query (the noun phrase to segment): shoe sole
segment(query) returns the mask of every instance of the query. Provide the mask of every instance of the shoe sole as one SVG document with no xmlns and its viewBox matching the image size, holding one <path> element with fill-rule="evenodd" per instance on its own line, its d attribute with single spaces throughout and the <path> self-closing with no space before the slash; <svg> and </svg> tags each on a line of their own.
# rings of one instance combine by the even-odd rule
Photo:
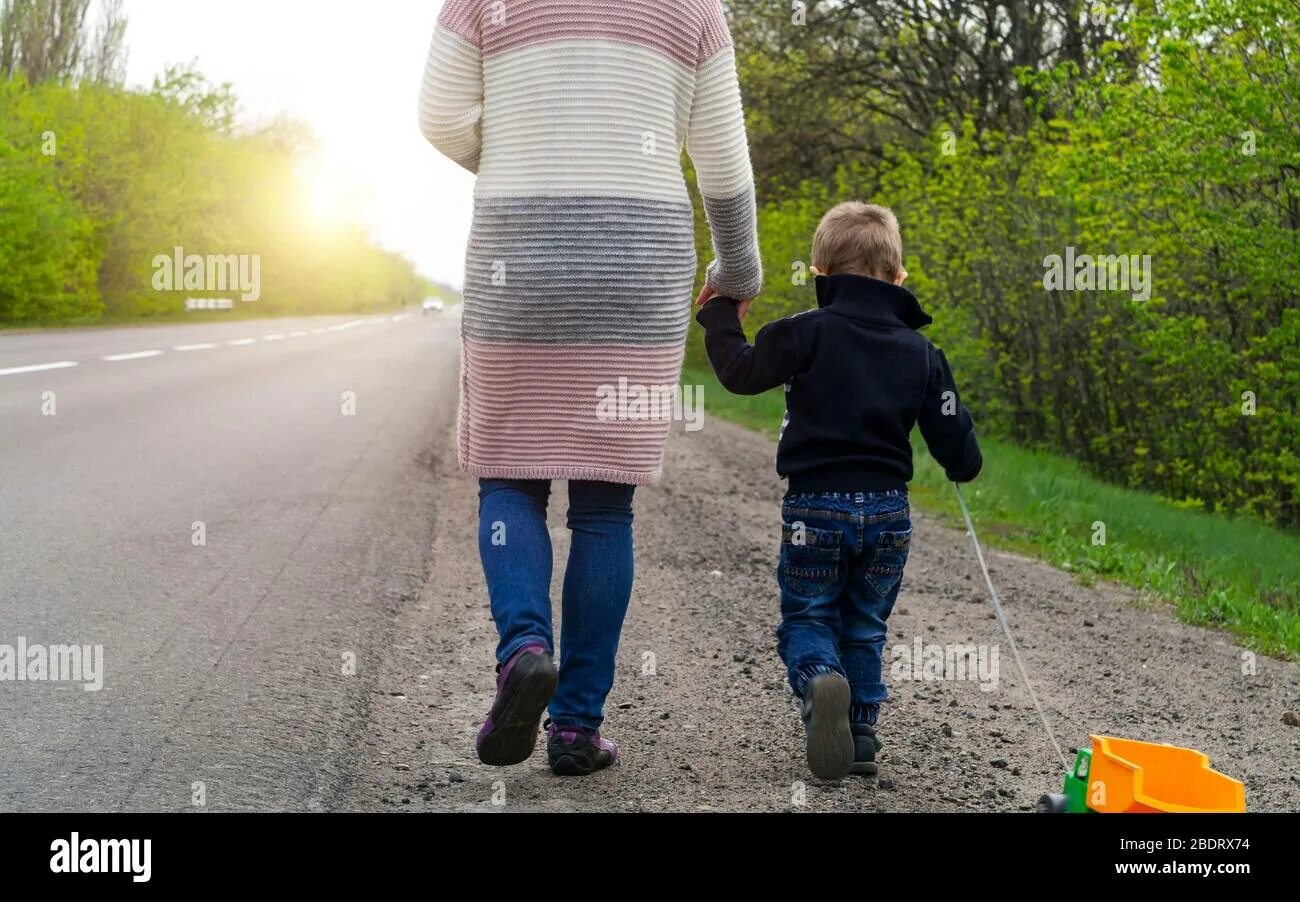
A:
<svg viewBox="0 0 1300 902">
<path fill-rule="evenodd" d="M 849 719 L 851 693 L 849 684 L 845 678 L 837 674 L 823 674 L 813 679 L 808 686 L 811 714 L 807 730 L 807 758 L 810 769 L 819 779 L 832 780 L 841 779 L 849 774 L 854 764 L 854 745 Z"/>
<path fill-rule="evenodd" d="M 493 728 L 478 744 L 478 755 L 481 762 L 489 766 L 509 766 L 521 763 L 529 758 L 535 750 L 541 719 L 556 690 L 558 679 L 551 655 L 527 654 L 517 662 L 503 690 L 505 702 L 499 713 L 492 716 Z"/>
</svg>

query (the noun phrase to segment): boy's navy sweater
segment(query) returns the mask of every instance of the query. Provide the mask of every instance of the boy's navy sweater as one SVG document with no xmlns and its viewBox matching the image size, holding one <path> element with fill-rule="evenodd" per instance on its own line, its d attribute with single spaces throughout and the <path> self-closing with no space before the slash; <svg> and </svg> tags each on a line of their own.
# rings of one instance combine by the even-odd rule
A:
<svg viewBox="0 0 1300 902">
<path fill-rule="evenodd" d="M 757 334 L 753 347 L 747 342 L 733 300 L 715 297 L 698 312 L 697 319 L 706 329 L 705 343 L 710 361 L 723 386 L 735 394 L 753 395 L 787 384 L 788 415 L 778 450 L 777 468 L 792 493 L 880 491 L 905 489 L 914 475 L 910 431 L 917 424 L 931 452 L 953 482 L 970 482 L 981 472 L 982 460 L 971 415 L 960 402 L 948 363 L 942 352 L 917 330 L 933 322 L 910 291 L 876 279 L 851 274 L 816 278 L 819 309 L 770 323 Z"/>
</svg>

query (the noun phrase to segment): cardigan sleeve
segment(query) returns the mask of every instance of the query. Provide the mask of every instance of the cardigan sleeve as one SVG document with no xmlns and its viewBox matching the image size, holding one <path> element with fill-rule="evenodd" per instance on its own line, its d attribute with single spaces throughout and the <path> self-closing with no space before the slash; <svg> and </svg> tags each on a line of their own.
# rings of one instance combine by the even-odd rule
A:
<svg viewBox="0 0 1300 902">
<path fill-rule="evenodd" d="M 471 172 L 477 173 L 482 143 L 483 83 L 481 25 L 482 0 L 449 0 L 443 9 L 433 36 L 419 99 L 419 120 L 422 134 L 442 154 Z"/>
<path fill-rule="evenodd" d="M 708 270 L 708 283 L 722 296 L 750 300 L 762 290 L 762 267 L 759 253 L 754 181 L 743 114 L 734 49 L 720 0 L 704 0 L 700 51 L 686 147 L 693 161 L 716 256 Z"/>
</svg>

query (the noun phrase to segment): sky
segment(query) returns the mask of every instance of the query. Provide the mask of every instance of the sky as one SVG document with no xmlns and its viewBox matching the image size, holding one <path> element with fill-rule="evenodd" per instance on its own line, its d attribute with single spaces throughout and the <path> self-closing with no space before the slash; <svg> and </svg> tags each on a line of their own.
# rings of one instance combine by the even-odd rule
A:
<svg viewBox="0 0 1300 902">
<path fill-rule="evenodd" d="M 308 125 L 320 141 L 319 156 L 304 165 L 322 216 L 352 211 L 382 246 L 412 259 L 422 274 L 458 288 L 462 282 L 465 244 L 471 223 L 473 177 L 439 155 L 420 135 L 415 108 L 427 50 L 442 0 L 368 0 L 361 2 L 290 0 L 126 0 L 129 85 L 147 87 L 167 65 L 193 63 L 211 81 L 233 83 L 243 121 L 254 124 L 284 112 Z"/>
</svg>

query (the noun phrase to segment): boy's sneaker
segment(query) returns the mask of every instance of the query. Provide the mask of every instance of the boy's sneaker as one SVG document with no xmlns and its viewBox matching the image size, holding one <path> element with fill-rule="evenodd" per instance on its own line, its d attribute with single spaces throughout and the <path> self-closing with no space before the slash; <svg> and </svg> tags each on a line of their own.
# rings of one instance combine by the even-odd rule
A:
<svg viewBox="0 0 1300 902">
<path fill-rule="evenodd" d="M 559 726 L 548 721 L 547 726 L 548 743 L 547 747 L 550 766 L 555 774 L 561 776 L 586 776 L 609 767 L 617 762 L 619 754 L 618 746 L 614 741 L 601 737 L 599 730 L 589 730 L 574 726 Z"/>
<path fill-rule="evenodd" d="M 528 645 L 518 652 L 499 670 L 496 698 L 488 717 L 478 735 L 476 746 L 481 763 L 491 766 L 508 766 L 524 762 L 535 749 L 541 718 L 557 687 L 557 672 L 551 656 L 542 645 Z"/>
<path fill-rule="evenodd" d="M 814 775 L 824 780 L 838 780 L 849 774 L 854 763 L 855 743 L 850 727 L 850 686 L 845 677 L 837 673 L 823 673 L 812 678 L 805 687 L 802 708 L 802 714 L 806 735 L 808 764 Z"/>
<path fill-rule="evenodd" d="M 854 745 L 854 758 L 851 770 L 851 774 L 865 776 L 875 776 L 878 772 L 878 766 L 876 762 L 876 754 L 884 747 L 876 736 L 875 729 L 868 724 L 851 724 L 851 729 Z"/>
</svg>

